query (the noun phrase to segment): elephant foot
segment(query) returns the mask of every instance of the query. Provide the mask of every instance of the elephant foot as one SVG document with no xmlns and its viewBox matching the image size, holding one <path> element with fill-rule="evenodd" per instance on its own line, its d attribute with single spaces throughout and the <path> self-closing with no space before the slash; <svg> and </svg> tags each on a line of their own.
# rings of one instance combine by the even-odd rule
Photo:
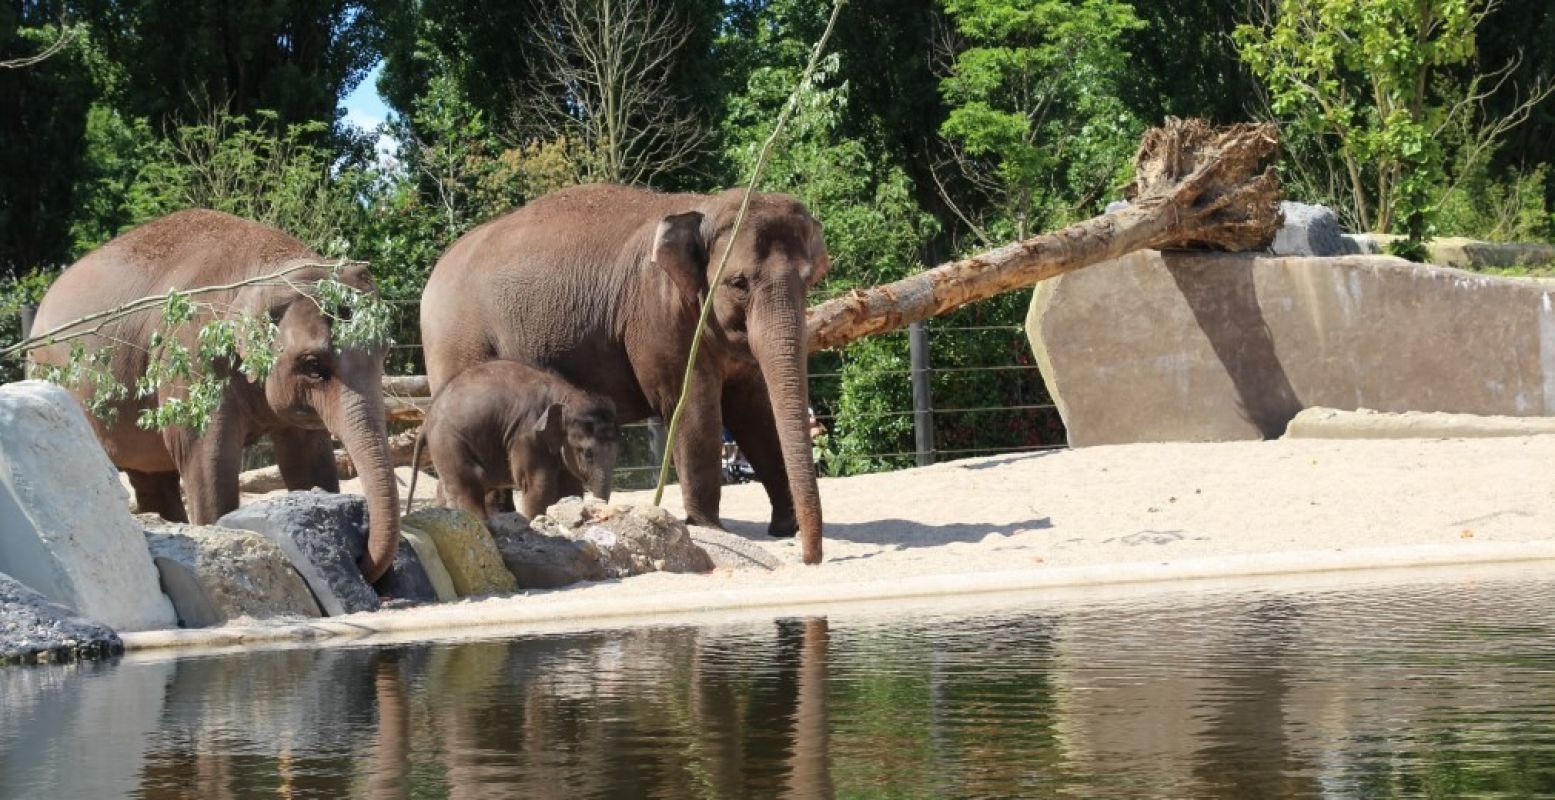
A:
<svg viewBox="0 0 1555 800">
<path fill-rule="evenodd" d="M 775 514 L 768 527 L 768 536 L 775 538 L 791 538 L 796 535 L 798 528 L 796 515 L 791 511 L 785 514 Z"/>
<path fill-rule="evenodd" d="M 719 530 L 727 530 L 721 520 L 716 518 L 709 518 L 699 515 L 688 515 L 684 520 L 685 524 L 711 528 Z"/>
</svg>

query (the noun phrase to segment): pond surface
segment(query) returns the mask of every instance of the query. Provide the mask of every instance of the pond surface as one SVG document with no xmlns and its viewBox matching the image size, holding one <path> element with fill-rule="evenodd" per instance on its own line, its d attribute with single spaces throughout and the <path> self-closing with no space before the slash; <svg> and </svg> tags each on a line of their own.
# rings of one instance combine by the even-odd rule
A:
<svg viewBox="0 0 1555 800">
<path fill-rule="evenodd" d="M 1197 798 L 1534 796 L 1555 791 L 1555 581 L 1467 579 L 1302 592 L 1178 593 L 1107 602 L 1039 602 L 972 613 L 813 616 L 709 626 L 673 625 L 456 643 L 280 650 L 92 666 L 0 669 L 0 797 L 422 797 L 867 798 L 1160 796 Z"/>
</svg>

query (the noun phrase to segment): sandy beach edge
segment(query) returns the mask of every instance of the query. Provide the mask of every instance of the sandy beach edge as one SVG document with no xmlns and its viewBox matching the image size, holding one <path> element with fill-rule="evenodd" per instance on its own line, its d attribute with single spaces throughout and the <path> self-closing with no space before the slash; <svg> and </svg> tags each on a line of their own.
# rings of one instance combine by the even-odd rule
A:
<svg viewBox="0 0 1555 800">
<path fill-rule="evenodd" d="M 1250 554 L 1152 562 L 1136 562 L 981 573 L 918 576 L 825 585 L 816 584 L 670 592 L 659 595 L 566 599 L 565 590 L 471 600 L 466 602 L 321 619 L 202 629 L 179 629 L 121 633 L 127 653 L 165 649 L 206 649 L 245 645 L 338 639 L 357 640 L 389 634 L 441 636 L 451 631 L 588 621 L 601 623 L 637 621 L 738 610 L 772 609 L 889 600 L 921 600 L 950 596 L 1029 592 L 1057 588 L 1179 582 L 1268 576 L 1411 569 L 1555 560 L 1555 541 L 1532 542 L 1484 542 L 1469 550 L 1448 545 L 1401 546 Z"/>
</svg>

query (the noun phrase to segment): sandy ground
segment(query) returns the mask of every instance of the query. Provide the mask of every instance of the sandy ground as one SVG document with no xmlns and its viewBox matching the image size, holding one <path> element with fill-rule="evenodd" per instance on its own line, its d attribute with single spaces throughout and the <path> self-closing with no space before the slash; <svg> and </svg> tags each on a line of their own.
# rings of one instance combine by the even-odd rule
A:
<svg viewBox="0 0 1555 800">
<path fill-rule="evenodd" d="M 825 519 L 825 563 L 815 568 L 800 564 L 796 542 L 765 537 L 766 497 L 758 484 L 724 487 L 723 514 L 727 527 L 781 557 L 777 570 L 720 570 L 708 575 L 657 574 L 505 598 L 348 617 L 293 626 L 231 627 L 221 634 L 188 631 L 128 635 L 131 647 L 391 632 L 466 624 L 533 623 L 899 597 L 923 597 L 1142 581 L 1555 559 L 1555 436 L 1429 440 L 1299 440 L 1205 444 L 1138 444 L 968 460 L 891 473 L 821 481 Z M 648 492 L 613 497 L 614 502 L 648 503 Z M 417 496 L 430 496 L 433 481 L 423 474 Z M 672 488 L 668 504 L 679 513 L 679 492 Z"/>
<path fill-rule="evenodd" d="M 1555 542 L 1555 436 L 1468 440 L 1316 440 L 1203 444 L 1139 444 L 960 461 L 892 473 L 822 481 L 826 561 L 819 570 L 801 567 L 794 542 L 772 543 L 763 536 L 766 500 L 759 486 L 726 487 L 722 509 L 727 527 L 782 552 L 790 566 L 753 582 L 888 580 L 898 576 L 1059 568 L 1228 556 L 1402 546 L 1447 545 L 1467 550 L 1492 542 Z M 622 502 L 646 501 L 646 496 L 622 496 Z"/>
</svg>

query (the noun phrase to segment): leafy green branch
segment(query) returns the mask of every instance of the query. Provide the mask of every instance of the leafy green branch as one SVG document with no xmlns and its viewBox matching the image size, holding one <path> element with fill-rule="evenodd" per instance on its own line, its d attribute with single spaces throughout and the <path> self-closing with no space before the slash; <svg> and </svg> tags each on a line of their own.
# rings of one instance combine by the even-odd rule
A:
<svg viewBox="0 0 1555 800">
<path fill-rule="evenodd" d="M 314 303 L 331 324 L 335 348 L 387 346 L 393 322 L 393 308 L 376 294 L 362 291 L 339 281 L 340 271 L 356 262 L 332 261 L 297 263 L 273 273 L 224 284 L 140 298 L 116 307 L 74 319 L 0 350 L 0 357 L 15 357 L 41 347 L 70 343 L 70 353 L 63 364 L 36 364 L 32 376 L 82 392 L 89 410 L 103 420 L 113 420 L 121 402 L 162 397 L 156 405 L 142 408 L 136 423 L 142 428 L 157 429 L 176 426 L 202 431 L 224 398 L 231 376 L 235 373 L 252 382 L 264 381 L 277 362 L 277 326 L 267 315 L 237 312 L 231 305 L 202 299 L 247 287 L 270 285 L 287 287 Z M 110 335 L 114 325 L 132 314 L 160 312 L 160 322 L 142 346 Z M 111 363 L 121 347 L 143 351 L 147 369 L 131 386 L 112 375 Z M 321 268 L 329 270 L 327 278 L 298 283 L 294 273 Z M 105 338 L 107 344 L 88 349 L 87 337 Z"/>
</svg>

